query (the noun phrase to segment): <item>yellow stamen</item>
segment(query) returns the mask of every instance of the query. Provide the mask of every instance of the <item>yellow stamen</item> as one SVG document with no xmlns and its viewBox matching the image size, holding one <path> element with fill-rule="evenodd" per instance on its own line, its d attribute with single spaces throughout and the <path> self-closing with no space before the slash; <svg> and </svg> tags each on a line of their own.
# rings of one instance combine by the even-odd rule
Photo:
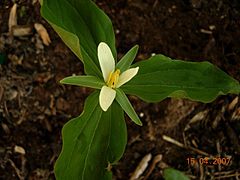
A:
<svg viewBox="0 0 240 180">
<path fill-rule="evenodd" d="M 120 72 L 120 71 L 118 68 L 116 71 L 112 73 L 112 71 L 109 75 L 107 83 L 106 81 L 108 87 L 113 88 L 115 88 L 119 78 Z"/>
</svg>

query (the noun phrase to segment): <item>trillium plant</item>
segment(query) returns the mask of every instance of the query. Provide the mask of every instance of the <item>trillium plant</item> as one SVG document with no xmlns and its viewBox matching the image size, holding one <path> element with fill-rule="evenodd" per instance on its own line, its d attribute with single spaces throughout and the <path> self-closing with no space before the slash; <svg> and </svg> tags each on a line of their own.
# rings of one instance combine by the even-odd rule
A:
<svg viewBox="0 0 240 180">
<path fill-rule="evenodd" d="M 41 14 L 53 28 L 67 45 L 83 63 L 84 67 L 85 75 L 78 76 L 78 75 L 64 78 L 60 83 L 88 87 L 96 90 L 86 98 L 84 105 L 84 110 L 78 117 L 74 118 L 64 125 L 62 132 L 63 143 L 62 150 L 55 164 L 54 170 L 56 179 L 66 180 L 73 179 L 99 180 L 112 178 L 111 167 L 119 161 L 123 154 L 127 143 L 127 134 L 124 111 L 136 125 L 143 125 L 137 114 L 134 110 L 126 94 L 136 96 L 142 100 L 148 102 L 159 102 L 168 97 L 177 98 L 183 98 L 206 103 L 213 101 L 218 96 L 230 93 L 239 94 L 240 90 L 239 82 L 208 62 L 189 62 L 171 59 L 163 55 L 157 55 L 153 56 L 148 59 L 132 64 L 136 56 L 138 49 L 137 44 L 132 48 L 118 61 L 113 27 L 111 21 L 105 13 L 100 9 L 90 0 L 41 0 Z"/>
</svg>

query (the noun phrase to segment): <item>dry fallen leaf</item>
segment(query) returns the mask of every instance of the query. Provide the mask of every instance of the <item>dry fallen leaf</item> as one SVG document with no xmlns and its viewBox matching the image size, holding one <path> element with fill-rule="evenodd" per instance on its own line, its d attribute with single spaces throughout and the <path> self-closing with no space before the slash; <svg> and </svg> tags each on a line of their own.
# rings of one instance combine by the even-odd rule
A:
<svg viewBox="0 0 240 180">
<path fill-rule="evenodd" d="M 13 54 L 8 54 L 8 59 L 15 65 L 21 65 L 23 60 L 23 55 L 19 57 L 17 55 Z"/>
<path fill-rule="evenodd" d="M 17 26 L 17 4 L 15 3 L 12 7 L 10 11 L 9 19 L 8 24 L 9 29 L 9 33 L 12 33 L 12 28 L 15 26 Z"/>
<path fill-rule="evenodd" d="M 8 124 L 2 123 L 1 122 L 2 128 L 6 134 L 10 134 L 11 132 L 8 126 L 6 125 Z"/>
<path fill-rule="evenodd" d="M 27 25 L 22 25 L 24 26 L 14 26 L 12 27 L 12 31 L 11 31 L 14 37 L 15 36 L 19 37 L 22 36 L 27 36 L 32 34 L 32 27 Z"/>
<path fill-rule="evenodd" d="M 32 0 L 32 5 L 33 5 L 39 1 L 37 0 Z"/>
<path fill-rule="evenodd" d="M 47 31 L 43 25 L 39 23 L 35 23 L 34 26 L 34 27 L 40 36 L 42 40 L 44 45 L 49 46 L 49 45 L 51 42 L 49 35 Z"/>
<path fill-rule="evenodd" d="M 228 105 L 228 109 L 229 111 L 234 109 L 234 108 L 237 104 L 239 100 L 238 96 L 236 97 L 235 97 L 233 101 Z"/>
<path fill-rule="evenodd" d="M 151 154 L 148 154 L 144 156 L 142 160 L 141 160 L 139 164 L 133 173 L 130 179 L 131 180 L 135 180 L 139 179 L 140 175 L 141 176 L 148 166 L 149 161 L 151 160 L 152 156 Z"/>
<path fill-rule="evenodd" d="M 27 154 L 26 153 L 24 148 L 20 146 L 16 145 L 15 144 L 14 151 L 14 152 L 19 153 L 23 155 Z"/>
</svg>

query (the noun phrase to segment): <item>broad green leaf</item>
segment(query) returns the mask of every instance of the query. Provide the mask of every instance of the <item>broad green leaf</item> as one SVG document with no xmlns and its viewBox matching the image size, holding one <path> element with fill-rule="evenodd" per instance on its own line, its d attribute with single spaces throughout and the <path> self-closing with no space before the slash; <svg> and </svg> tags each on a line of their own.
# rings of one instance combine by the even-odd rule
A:
<svg viewBox="0 0 240 180">
<path fill-rule="evenodd" d="M 111 128 L 109 140 L 108 155 L 108 160 L 113 164 L 114 164 L 118 161 L 119 161 L 123 154 L 125 150 L 125 147 L 127 143 L 127 129 L 124 116 L 124 112 L 117 102 L 114 101 L 112 105 L 110 107 L 107 112 L 103 112 L 103 114 L 106 114 L 106 121 L 110 121 Z"/>
<path fill-rule="evenodd" d="M 63 140 L 63 146 L 62 151 L 55 165 L 55 175 L 58 180 L 79 179 L 79 180 L 92 179 L 111 179 L 111 172 L 106 169 L 111 164 L 119 160 L 123 153 L 126 145 L 127 140 L 126 133 L 127 135 L 123 112 L 119 105 L 115 101 L 106 113 L 102 111 L 98 103 L 99 92 L 95 92 L 88 97 L 85 103 L 84 110 L 80 116 L 69 121 L 64 127 L 62 132 Z"/>
<path fill-rule="evenodd" d="M 98 89 L 101 89 L 102 86 L 106 84 L 101 80 L 98 78 L 94 76 L 70 76 L 68 77 L 67 77 L 61 80 L 60 83 L 65 84 L 73 85 L 82 86 Z"/>
<path fill-rule="evenodd" d="M 131 119 L 132 121 L 138 125 L 142 126 L 142 123 L 139 118 L 131 104 L 124 92 L 120 89 L 116 89 L 117 93 L 116 95 L 116 99 L 119 104 L 122 108 L 127 114 Z"/>
<path fill-rule="evenodd" d="M 163 176 L 165 180 L 190 180 L 185 174 L 180 171 L 177 170 L 172 168 L 166 168 L 168 169 L 164 169 Z"/>
<path fill-rule="evenodd" d="M 116 69 L 120 69 L 121 72 L 123 72 L 127 70 L 131 65 L 137 54 L 139 46 L 137 45 L 136 45 L 130 49 L 121 59 L 117 64 L 116 67 Z"/>
<path fill-rule="evenodd" d="M 205 102 L 205 103 L 213 101 L 217 96 L 222 95 L 229 93 L 239 94 L 240 90 L 239 82 L 234 79 L 218 68 L 214 66 L 208 62 L 189 62 L 178 60 L 173 60 L 165 56 L 161 55 L 156 55 L 147 60 L 134 64 L 134 67 L 137 66 L 139 67 L 139 71 L 137 75 L 129 82 L 121 87 L 125 92 L 130 94 L 135 95 L 146 101 L 151 102 L 155 102 L 163 100 L 167 97 L 186 98 L 196 101 Z"/>
<path fill-rule="evenodd" d="M 104 12 L 100 9 L 90 0 L 43 0 L 42 5 L 41 12 L 42 16 L 46 19 L 67 45 L 77 56 L 77 57 L 83 61 L 85 68 L 86 74 L 93 75 L 101 77 L 101 73 L 97 56 L 97 47 L 100 42 L 106 42 L 111 49 L 111 50 L 116 60 L 115 38 L 113 29 L 112 24 L 110 20 Z"/>
</svg>

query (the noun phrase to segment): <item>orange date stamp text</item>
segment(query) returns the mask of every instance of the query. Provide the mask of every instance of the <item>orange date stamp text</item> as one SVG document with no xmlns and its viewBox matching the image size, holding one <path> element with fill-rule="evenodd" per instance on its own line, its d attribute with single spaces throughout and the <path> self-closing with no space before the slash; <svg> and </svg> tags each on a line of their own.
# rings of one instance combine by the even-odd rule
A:
<svg viewBox="0 0 240 180">
<path fill-rule="evenodd" d="M 204 157 L 198 158 L 188 157 L 187 159 L 186 157 L 187 164 L 190 165 L 195 165 L 197 163 L 201 165 L 220 165 L 229 166 L 231 163 L 231 158 L 227 157 L 214 157 L 212 158 L 208 157 Z"/>
</svg>

